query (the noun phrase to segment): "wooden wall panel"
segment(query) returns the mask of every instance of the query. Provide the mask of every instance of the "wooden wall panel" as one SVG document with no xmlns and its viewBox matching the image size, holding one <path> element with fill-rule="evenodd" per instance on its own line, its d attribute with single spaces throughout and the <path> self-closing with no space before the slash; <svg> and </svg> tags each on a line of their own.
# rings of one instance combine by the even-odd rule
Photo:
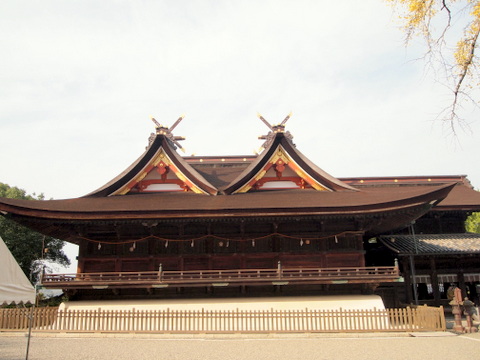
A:
<svg viewBox="0 0 480 360">
<path fill-rule="evenodd" d="M 162 264 L 162 269 L 165 271 L 177 271 L 182 269 L 181 266 L 181 259 L 177 256 L 173 257 L 173 256 L 168 257 L 167 256 L 163 257 L 155 258 L 154 264 L 155 270 L 158 270 L 160 264 Z"/>
<path fill-rule="evenodd" d="M 205 256 L 185 256 L 183 260 L 183 270 L 194 270 L 209 269 L 210 267 L 209 261 L 209 257 Z"/>
<path fill-rule="evenodd" d="M 211 264 L 212 269 L 237 269 L 241 268 L 242 260 L 241 256 L 233 255 L 229 255 L 231 256 L 225 255 L 227 256 L 216 256 L 212 257 Z"/>
<path fill-rule="evenodd" d="M 276 268 L 277 266 L 277 262 L 276 255 L 274 254 L 253 254 L 249 255 L 246 255 L 244 259 L 244 268 L 256 269 L 255 268 L 259 269 L 266 268 L 264 269 L 272 268 Z"/>
<path fill-rule="evenodd" d="M 326 259 L 325 266 L 326 267 L 330 268 L 335 267 L 363 267 L 365 263 L 364 260 L 363 253 L 330 253 L 326 254 L 325 261 Z"/>
<path fill-rule="evenodd" d="M 134 260 L 122 260 L 121 265 L 121 271 L 124 272 L 133 272 L 140 271 L 138 272 L 146 271 L 150 271 L 149 263 L 149 259 L 138 259 Z"/>
<path fill-rule="evenodd" d="M 281 261 L 282 266 L 287 267 L 322 267 L 325 262 L 323 254 L 284 254 L 279 256 L 279 260 Z"/>
<path fill-rule="evenodd" d="M 114 272 L 115 270 L 115 259 L 102 260 L 100 259 L 85 259 L 84 263 L 83 272 L 87 273 L 98 272 Z"/>
</svg>

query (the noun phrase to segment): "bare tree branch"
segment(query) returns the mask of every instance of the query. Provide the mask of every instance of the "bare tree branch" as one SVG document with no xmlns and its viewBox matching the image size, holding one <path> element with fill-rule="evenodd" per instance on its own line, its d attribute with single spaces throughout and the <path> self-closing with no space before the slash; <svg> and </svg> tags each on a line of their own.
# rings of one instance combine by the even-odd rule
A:
<svg viewBox="0 0 480 360">
<path fill-rule="evenodd" d="M 475 81 L 480 74 L 478 67 L 479 60 L 475 53 L 477 49 L 480 30 L 480 0 L 472 0 L 460 4 L 453 0 L 388 0 L 393 4 L 403 8 L 403 13 L 400 18 L 405 22 L 404 31 L 406 36 L 404 44 L 408 45 L 414 36 L 420 36 L 425 42 L 426 48 L 422 58 L 428 68 L 434 72 L 434 78 L 451 91 L 452 96 L 450 104 L 441 111 L 437 116 L 450 125 L 451 133 L 456 134 L 456 127 L 465 128 L 469 126 L 462 117 L 461 112 L 466 101 L 478 107 L 478 103 L 471 97 L 478 85 Z M 448 34 L 452 34 L 462 21 L 466 25 L 464 35 L 456 40 L 451 38 Z M 444 17 L 436 16 L 443 13 Z M 451 43 L 457 41 L 456 45 Z"/>
</svg>

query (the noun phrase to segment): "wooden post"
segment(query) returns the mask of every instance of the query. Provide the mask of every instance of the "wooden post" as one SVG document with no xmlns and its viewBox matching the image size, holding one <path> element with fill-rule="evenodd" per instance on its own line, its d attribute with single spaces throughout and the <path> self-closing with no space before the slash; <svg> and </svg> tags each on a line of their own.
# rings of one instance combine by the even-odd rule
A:
<svg viewBox="0 0 480 360">
<path fill-rule="evenodd" d="M 406 296 L 406 303 L 412 303 L 413 297 L 412 292 L 412 288 L 411 275 L 409 263 L 407 257 L 403 257 L 402 259 L 403 267 L 403 271 L 405 284 Z"/>
<path fill-rule="evenodd" d="M 31 336 L 32 328 L 34 326 L 33 321 L 35 308 L 34 304 L 30 309 L 30 313 L 26 316 L 28 316 L 28 335 L 26 351 L 26 355 L 25 359 L 28 360 L 29 356 L 29 352 Z"/>
<path fill-rule="evenodd" d="M 441 298 L 440 294 L 438 278 L 438 273 L 436 267 L 436 262 L 434 257 L 430 257 L 430 267 L 431 271 L 430 275 L 432 288 L 433 291 L 434 301 L 435 306 L 440 306 L 440 298 Z"/>
<path fill-rule="evenodd" d="M 457 273 L 458 285 L 461 290 L 462 294 L 463 294 L 466 296 L 468 295 L 467 292 L 465 281 L 464 273 L 463 269 L 460 268 L 459 272 Z M 462 298 L 463 300 L 463 297 Z"/>
<path fill-rule="evenodd" d="M 418 306 L 418 293 L 416 277 L 415 264 L 414 255 L 409 255 L 409 260 L 410 268 L 409 266 L 411 278 L 411 284 L 412 284 L 411 288 L 413 288 L 413 296 L 415 304 L 416 305 Z"/>
</svg>

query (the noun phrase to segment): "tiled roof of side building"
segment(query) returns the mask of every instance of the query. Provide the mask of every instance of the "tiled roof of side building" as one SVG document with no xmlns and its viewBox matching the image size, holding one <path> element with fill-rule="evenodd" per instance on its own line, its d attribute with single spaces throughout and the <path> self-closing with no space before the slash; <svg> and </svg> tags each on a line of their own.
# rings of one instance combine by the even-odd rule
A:
<svg viewBox="0 0 480 360">
<path fill-rule="evenodd" d="M 423 254 L 421 255 L 434 254 L 441 255 L 441 254 L 470 253 L 480 253 L 480 234 L 466 233 L 460 234 L 437 234 L 397 235 L 382 236 L 378 238 L 383 244 L 395 252 L 401 255 L 406 255 Z"/>
</svg>

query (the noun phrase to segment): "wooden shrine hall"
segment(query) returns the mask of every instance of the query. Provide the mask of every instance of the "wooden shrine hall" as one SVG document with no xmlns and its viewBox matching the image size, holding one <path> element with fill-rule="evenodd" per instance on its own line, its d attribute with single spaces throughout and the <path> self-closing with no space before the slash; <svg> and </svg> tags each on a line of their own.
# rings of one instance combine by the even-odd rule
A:
<svg viewBox="0 0 480 360">
<path fill-rule="evenodd" d="M 372 294 L 377 287 L 403 283 L 402 264 L 398 264 L 394 256 L 378 257 L 369 239 L 404 231 L 415 221 L 420 222 L 442 206 L 443 200 L 458 204 L 463 221 L 468 212 L 480 209 L 480 197 L 463 177 L 348 178 L 338 179 L 319 168 L 298 150 L 285 126 L 288 117 L 278 125 L 270 125 L 264 118 L 260 117 L 270 130 L 264 137 L 263 151 L 257 156 L 198 156 L 182 157 L 176 151 L 182 138 L 171 133 L 182 117 L 170 129 L 156 122 L 156 133 L 152 134 L 145 152 L 127 169 L 104 186 L 80 198 L 61 200 L 31 201 L 0 198 L 0 213 L 4 216 L 47 235 L 79 245 L 77 274 L 44 274 L 42 285 L 48 288 L 62 288 L 77 299 L 150 298 L 275 294 L 295 295 L 314 294 Z"/>
</svg>

